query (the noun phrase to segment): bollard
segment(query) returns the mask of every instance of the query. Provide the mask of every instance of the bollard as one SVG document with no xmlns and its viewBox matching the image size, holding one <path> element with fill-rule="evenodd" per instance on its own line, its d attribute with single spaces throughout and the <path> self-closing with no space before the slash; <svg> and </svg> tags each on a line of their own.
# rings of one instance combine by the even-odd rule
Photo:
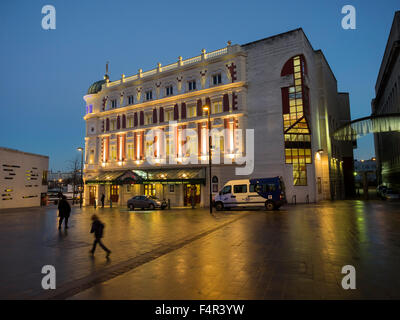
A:
<svg viewBox="0 0 400 320">
<path fill-rule="evenodd" d="M 96 203 L 97 201 L 98 200 L 94 199 L 94 209 L 96 209 L 97 205 Z"/>
<path fill-rule="evenodd" d="M 292 198 L 292 204 L 295 204 L 296 206 L 297 202 L 296 195 L 293 195 Z"/>
<path fill-rule="evenodd" d="M 110 208 L 112 208 L 112 199 L 110 197 Z"/>
<path fill-rule="evenodd" d="M 307 193 L 306 198 L 306 203 L 309 204 L 309 196 Z"/>
<path fill-rule="evenodd" d="M 168 204 L 168 210 L 171 209 L 170 203 L 170 199 L 169 198 L 167 202 Z"/>
</svg>

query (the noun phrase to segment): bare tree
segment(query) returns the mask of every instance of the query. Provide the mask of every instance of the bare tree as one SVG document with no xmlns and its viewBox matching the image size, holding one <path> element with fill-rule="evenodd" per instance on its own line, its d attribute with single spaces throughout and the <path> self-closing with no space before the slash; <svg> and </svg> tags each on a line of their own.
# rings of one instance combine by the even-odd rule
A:
<svg viewBox="0 0 400 320">
<path fill-rule="evenodd" d="M 71 178 L 71 182 L 73 186 L 73 204 L 74 204 L 76 197 L 77 192 L 78 194 L 77 186 L 79 185 L 80 177 L 80 173 L 79 175 L 80 169 L 80 161 L 79 156 L 76 156 L 74 159 L 69 161 L 70 166 L 69 167 L 71 171 L 72 175 Z"/>
</svg>

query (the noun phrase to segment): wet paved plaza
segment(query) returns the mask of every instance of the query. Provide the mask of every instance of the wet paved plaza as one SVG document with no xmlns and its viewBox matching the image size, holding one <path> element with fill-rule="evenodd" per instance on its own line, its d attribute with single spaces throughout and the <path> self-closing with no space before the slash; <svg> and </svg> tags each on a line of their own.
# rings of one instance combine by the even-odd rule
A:
<svg viewBox="0 0 400 320">
<path fill-rule="evenodd" d="M 106 224 L 104 242 L 113 252 L 110 260 L 105 260 L 105 254 L 98 247 L 95 257 L 91 258 L 88 253 L 93 239 L 90 233 L 90 216 L 95 210 L 91 208 L 73 208 L 69 230 L 57 231 L 57 213 L 55 207 L 0 212 L 0 252 L 1 256 L 0 289 L 0 298 L 113 299 L 359 299 L 370 298 L 385 299 L 400 298 L 400 204 L 375 201 L 339 201 L 306 205 L 288 206 L 274 212 L 256 211 L 234 211 L 220 212 L 211 217 L 207 209 L 181 209 L 165 211 L 130 211 L 115 208 L 97 209 L 96 212 Z M 57 271 L 57 290 L 41 290 L 41 267 L 48 264 L 54 265 Z M 353 265 L 356 270 L 356 290 L 344 290 L 341 286 L 342 277 L 341 270 L 344 265 Z"/>
</svg>

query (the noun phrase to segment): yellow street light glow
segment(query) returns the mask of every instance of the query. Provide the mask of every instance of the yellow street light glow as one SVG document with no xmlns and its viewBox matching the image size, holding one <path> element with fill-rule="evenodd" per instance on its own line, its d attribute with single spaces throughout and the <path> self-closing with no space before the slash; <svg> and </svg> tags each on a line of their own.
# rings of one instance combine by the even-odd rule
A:
<svg viewBox="0 0 400 320">
<path fill-rule="evenodd" d="M 209 110 L 209 106 L 205 105 L 204 107 L 203 105 L 203 110 L 206 111 L 208 111 Z"/>
</svg>

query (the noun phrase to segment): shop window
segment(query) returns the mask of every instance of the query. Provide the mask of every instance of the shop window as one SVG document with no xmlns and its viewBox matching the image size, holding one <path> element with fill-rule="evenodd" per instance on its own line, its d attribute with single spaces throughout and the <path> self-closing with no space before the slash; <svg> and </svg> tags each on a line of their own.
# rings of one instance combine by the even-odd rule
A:
<svg viewBox="0 0 400 320">
<path fill-rule="evenodd" d="M 155 184 L 146 184 L 144 185 L 145 195 L 148 196 L 155 196 L 156 192 L 155 188 Z"/>
</svg>

